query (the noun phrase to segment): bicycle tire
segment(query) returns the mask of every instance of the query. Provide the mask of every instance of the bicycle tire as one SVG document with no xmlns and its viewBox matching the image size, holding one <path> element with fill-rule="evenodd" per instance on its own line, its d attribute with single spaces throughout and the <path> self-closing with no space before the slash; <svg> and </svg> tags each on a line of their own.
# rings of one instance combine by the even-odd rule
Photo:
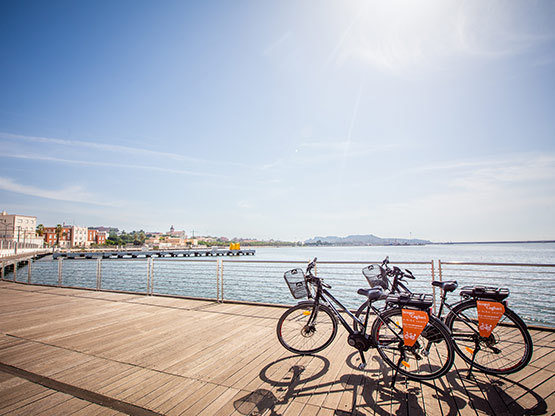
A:
<svg viewBox="0 0 555 416">
<path fill-rule="evenodd" d="M 451 368 L 454 361 L 455 353 L 448 329 L 441 321 L 431 314 L 427 325 L 412 347 L 405 346 L 403 338 L 402 317 L 402 308 L 390 308 L 380 313 L 372 325 L 371 336 L 380 356 L 393 370 L 398 368 L 398 372 L 413 380 L 426 380 L 438 378 L 446 374 Z"/>
<path fill-rule="evenodd" d="M 276 330 L 278 339 L 283 346 L 288 350 L 294 353 L 301 354 L 312 354 L 320 351 L 331 345 L 337 334 L 337 322 L 331 310 L 326 305 L 319 305 L 316 320 L 308 326 L 309 320 L 313 314 L 314 302 L 304 302 L 288 309 L 279 319 Z"/>
<path fill-rule="evenodd" d="M 533 342 L 526 325 L 518 315 L 507 307 L 499 322 L 489 337 L 479 337 L 477 313 L 477 304 L 475 299 L 470 299 L 454 306 L 445 319 L 445 323 L 452 334 L 455 350 L 467 363 L 486 374 L 499 375 L 511 374 L 520 370 L 526 366 L 532 358 L 533 350 Z M 478 343 L 481 347 L 476 353 L 472 364 L 472 357 Z M 472 326 L 471 330 L 468 325 Z"/>
</svg>

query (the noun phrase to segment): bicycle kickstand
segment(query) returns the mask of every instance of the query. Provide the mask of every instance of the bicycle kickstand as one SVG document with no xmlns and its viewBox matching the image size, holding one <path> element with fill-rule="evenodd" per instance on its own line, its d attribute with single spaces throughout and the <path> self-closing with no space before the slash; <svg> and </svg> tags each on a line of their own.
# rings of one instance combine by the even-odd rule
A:
<svg viewBox="0 0 555 416">
<path fill-rule="evenodd" d="M 359 352 L 361 359 L 361 364 L 359 364 L 358 369 L 360 370 L 364 370 L 366 366 L 366 359 L 365 359 L 363 351 L 359 351 Z"/>
<path fill-rule="evenodd" d="M 399 360 L 395 368 L 395 372 L 392 379 L 391 388 L 393 389 L 395 385 L 396 380 L 398 373 L 398 371 L 403 360 L 403 355 L 400 355 Z"/>
<path fill-rule="evenodd" d="M 473 352 L 472 358 L 470 366 L 468 373 L 466 377 L 469 381 L 471 378 L 473 367 L 475 360 L 476 355 L 480 349 L 480 344 L 477 344 Z"/>
</svg>

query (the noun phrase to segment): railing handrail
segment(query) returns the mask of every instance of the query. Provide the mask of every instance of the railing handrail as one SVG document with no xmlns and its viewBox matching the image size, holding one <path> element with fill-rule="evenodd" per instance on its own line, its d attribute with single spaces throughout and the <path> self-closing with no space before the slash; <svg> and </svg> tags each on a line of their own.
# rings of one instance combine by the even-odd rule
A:
<svg viewBox="0 0 555 416">
<path fill-rule="evenodd" d="M 531 267 L 555 267 L 555 264 L 535 263 L 498 263 L 476 262 L 450 261 L 445 261 L 439 260 L 440 265 L 466 265 L 489 266 L 508 266 Z"/>
<path fill-rule="evenodd" d="M 219 258 L 227 262 L 240 263 L 259 263 L 282 264 L 308 264 L 308 260 L 304 261 L 300 260 L 251 260 L 239 259 L 223 256 Z M 332 261 L 318 260 L 316 264 L 362 264 L 366 265 L 371 264 L 381 264 L 383 260 L 377 261 Z M 216 261 L 216 258 L 208 259 L 196 259 L 193 257 L 164 257 L 155 259 L 158 260 L 190 261 L 194 261 L 198 262 L 203 261 Z M 429 261 L 395 261 L 394 264 L 407 264 L 430 265 L 434 260 Z M 132 259 L 115 259 L 113 258 L 109 260 L 130 260 Z M 144 258 L 140 258 L 132 260 L 144 260 Z M 108 260 L 107 258 L 102 260 Z"/>
</svg>

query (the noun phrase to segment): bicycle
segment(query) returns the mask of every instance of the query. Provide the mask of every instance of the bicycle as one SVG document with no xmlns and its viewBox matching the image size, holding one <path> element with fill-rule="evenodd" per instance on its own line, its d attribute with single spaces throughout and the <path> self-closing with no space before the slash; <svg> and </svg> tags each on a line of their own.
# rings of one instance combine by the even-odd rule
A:
<svg viewBox="0 0 555 416">
<path fill-rule="evenodd" d="M 278 321 L 276 331 L 278 339 L 284 348 L 294 353 L 304 355 L 321 351 L 330 345 L 337 335 L 338 321 L 348 332 L 348 344 L 359 351 L 361 362 L 359 369 L 367 367 L 364 352 L 375 347 L 382 359 L 395 371 L 392 381 L 392 387 L 399 373 L 413 380 L 426 380 L 440 377 L 448 372 L 454 361 L 454 350 L 447 327 L 438 319 L 430 314 L 432 299 L 431 295 L 412 294 L 406 295 L 389 295 L 386 300 L 391 307 L 383 312 L 373 306 L 374 302 L 383 298 L 384 293 L 381 288 L 359 289 L 357 293 L 367 298 L 367 312 L 364 320 L 359 319 L 327 290 L 332 288 L 320 278 L 311 273 L 316 264 L 316 258 L 308 264 L 305 274 L 300 268 L 287 271 L 284 276 L 293 297 L 297 299 L 308 298 L 285 311 Z M 392 321 L 389 317 L 392 312 L 398 312 L 404 319 L 404 324 Z M 376 318 L 372 323 L 371 332 L 367 333 L 370 311 L 376 314 Z M 350 326 L 341 313 L 345 313 L 356 322 L 356 328 Z"/>
<path fill-rule="evenodd" d="M 449 328 L 455 350 L 460 357 L 470 365 L 468 376 L 469 378 L 474 368 L 491 375 L 505 375 L 514 373 L 522 369 L 530 362 L 533 352 L 533 342 L 525 323 L 516 313 L 508 307 L 509 288 L 478 286 L 463 286 L 460 292 L 461 300 L 453 304 L 447 303 L 447 295 L 458 288 L 458 282 L 454 280 L 444 281 L 433 281 L 432 285 L 441 289 L 441 301 L 437 317 Z M 393 277 L 390 293 L 412 293 L 402 282 L 405 278 L 415 279 L 409 270 L 402 271 L 397 267 L 389 268 L 389 258 L 386 258 L 381 265 L 371 265 L 362 270 L 371 287 L 378 286 L 387 290 L 390 284 L 388 277 Z M 363 303 L 354 316 L 360 317 L 366 309 Z M 449 313 L 443 314 L 445 308 L 449 309 Z"/>
</svg>

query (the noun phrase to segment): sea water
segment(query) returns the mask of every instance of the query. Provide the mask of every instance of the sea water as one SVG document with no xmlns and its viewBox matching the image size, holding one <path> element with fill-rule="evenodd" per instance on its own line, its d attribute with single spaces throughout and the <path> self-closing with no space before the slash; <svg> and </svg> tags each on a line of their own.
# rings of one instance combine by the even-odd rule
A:
<svg viewBox="0 0 555 416">
<path fill-rule="evenodd" d="M 291 295 L 283 279 L 283 272 L 293 268 L 305 268 L 308 261 L 318 257 L 316 273 L 333 286 L 332 293 L 350 308 L 356 308 L 364 300 L 356 293 L 357 287 L 369 287 L 360 270 L 367 264 L 381 262 L 387 255 L 392 265 L 410 269 L 417 279 L 406 282 L 413 292 L 432 293 L 431 279 L 457 280 L 460 287 L 467 285 L 478 285 L 508 287 L 510 291 L 509 304 L 527 323 L 555 327 L 555 243 L 526 243 L 522 244 L 469 244 L 406 246 L 330 247 L 306 247 L 256 248 L 255 256 L 179 258 L 154 258 L 149 266 L 149 259 L 134 259 L 78 260 L 63 260 L 61 270 L 57 261 L 46 258 L 31 265 L 31 283 L 57 285 L 61 280 L 62 286 L 96 288 L 99 281 L 102 289 L 128 291 L 146 293 L 149 281 L 154 293 L 174 295 L 280 304 L 292 304 L 296 301 Z M 26 265 L 17 271 L 17 281 L 29 281 L 29 273 Z M 455 262 L 472 263 L 505 263 L 510 265 L 497 266 L 483 265 L 459 265 Z M 553 265 L 550 267 L 524 267 L 517 264 Z M 449 299 L 454 302 L 460 299 L 455 293 Z M 14 278 L 7 273 L 5 279 Z"/>
</svg>

